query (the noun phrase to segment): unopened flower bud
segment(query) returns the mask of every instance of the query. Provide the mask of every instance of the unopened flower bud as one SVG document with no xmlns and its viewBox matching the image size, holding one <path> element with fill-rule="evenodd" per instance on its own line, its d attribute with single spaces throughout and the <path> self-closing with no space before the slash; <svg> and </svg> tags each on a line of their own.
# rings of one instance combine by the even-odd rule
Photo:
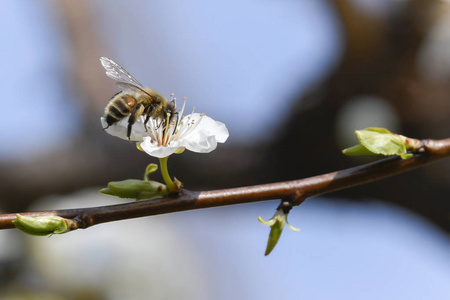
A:
<svg viewBox="0 0 450 300">
<path fill-rule="evenodd" d="M 34 217 L 24 216 L 17 213 L 17 219 L 13 221 L 14 225 L 20 230 L 24 232 L 32 235 L 43 236 L 53 234 L 58 234 L 65 233 L 71 230 L 68 225 L 69 220 L 58 216 L 44 216 Z"/>
<path fill-rule="evenodd" d="M 280 237 L 284 227 L 287 224 L 290 229 L 295 232 L 299 231 L 300 229 L 294 227 L 289 224 L 287 220 L 288 214 L 283 207 L 279 207 L 273 217 L 273 218 L 267 221 L 264 220 L 260 217 L 258 217 L 258 220 L 265 225 L 270 226 L 271 228 L 265 253 L 266 256 L 271 253 L 278 241 Z"/>
<path fill-rule="evenodd" d="M 108 187 L 99 191 L 104 194 L 116 196 L 122 198 L 134 199 L 138 200 L 151 199 L 157 197 L 163 197 L 167 195 L 167 191 L 166 186 L 158 182 L 152 181 L 143 180 L 129 179 L 128 180 L 113 182 L 108 183 Z"/>
</svg>

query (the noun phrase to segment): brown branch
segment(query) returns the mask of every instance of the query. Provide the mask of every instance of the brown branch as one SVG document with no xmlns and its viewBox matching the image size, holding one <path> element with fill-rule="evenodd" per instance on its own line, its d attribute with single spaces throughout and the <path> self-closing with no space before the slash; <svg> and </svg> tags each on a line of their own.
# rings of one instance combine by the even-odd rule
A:
<svg viewBox="0 0 450 300">
<path fill-rule="evenodd" d="M 368 164 L 339 171 L 298 180 L 228 189 L 197 192 L 183 190 L 181 194 L 176 196 L 109 206 L 23 213 L 21 215 L 33 216 L 56 215 L 64 218 L 73 219 L 79 228 L 85 228 L 102 223 L 133 218 L 190 210 L 197 209 L 277 199 L 290 199 L 295 206 L 301 204 L 306 198 L 374 181 L 398 174 L 450 156 L 450 139 L 443 140 L 424 140 L 419 152 L 409 159 L 403 160 L 398 157 L 391 157 L 379 160 Z M 0 215 L 0 229 L 14 228 L 12 221 L 16 219 L 16 214 Z"/>
</svg>

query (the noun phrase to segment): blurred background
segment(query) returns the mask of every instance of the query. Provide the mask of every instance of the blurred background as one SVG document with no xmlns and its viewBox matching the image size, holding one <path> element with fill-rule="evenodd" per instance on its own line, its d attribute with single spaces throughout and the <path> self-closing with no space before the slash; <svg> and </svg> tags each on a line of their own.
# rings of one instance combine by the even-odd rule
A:
<svg viewBox="0 0 450 300">
<path fill-rule="evenodd" d="M 105 134 L 100 123 L 104 108 L 117 89 L 101 67 L 98 57 L 105 56 L 115 60 L 141 82 L 168 96 L 187 97 L 187 106 L 227 124 L 231 137 L 210 154 L 184 153 L 169 159 L 170 172 L 192 190 L 205 190 L 303 178 L 366 163 L 368 159 L 345 158 L 340 151 L 357 143 L 353 131 L 367 127 L 384 127 L 412 138 L 450 138 L 450 1 L 425 0 L 241 1 L 101 1 L 5 1 L 1 3 L 4 13 L 0 21 L 0 57 L 3 116 L 0 120 L 0 209 L 1 213 L 114 204 L 124 202 L 97 193 L 107 182 L 142 177 L 146 164 L 157 161 L 123 140 Z M 447 299 L 450 292 L 450 160 L 378 182 L 311 199 L 290 212 L 290 224 L 303 230 L 296 234 L 286 230 L 272 254 L 263 257 L 269 229 L 256 221 L 258 216 L 269 219 L 278 205 L 277 201 L 171 214 L 106 224 L 60 236 L 30 237 L 15 230 L 0 231 L 0 299 L 288 299 Z"/>
</svg>

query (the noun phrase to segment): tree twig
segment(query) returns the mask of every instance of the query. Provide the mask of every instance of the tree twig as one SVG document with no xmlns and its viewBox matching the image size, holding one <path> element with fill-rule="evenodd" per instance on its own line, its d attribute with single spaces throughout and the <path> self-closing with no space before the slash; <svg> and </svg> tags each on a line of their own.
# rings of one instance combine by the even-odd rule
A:
<svg viewBox="0 0 450 300">
<path fill-rule="evenodd" d="M 300 205 L 306 198 L 378 180 L 407 171 L 450 156 L 450 139 L 442 140 L 422 140 L 420 151 L 411 158 L 404 160 L 396 156 L 383 159 L 367 164 L 339 171 L 298 180 L 236 188 L 219 190 L 195 192 L 186 190 L 182 190 L 181 194 L 171 197 L 140 201 L 108 206 L 22 213 L 20 215 L 33 216 L 42 216 L 55 215 L 72 220 L 76 223 L 78 228 L 85 228 L 102 223 L 147 216 L 183 211 L 204 208 L 238 204 L 277 199 L 291 199 L 293 205 Z M 0 229 L 14 228 L 12 221 L 16 219 L 16 214 L 0 215 Z"/>
</svg>

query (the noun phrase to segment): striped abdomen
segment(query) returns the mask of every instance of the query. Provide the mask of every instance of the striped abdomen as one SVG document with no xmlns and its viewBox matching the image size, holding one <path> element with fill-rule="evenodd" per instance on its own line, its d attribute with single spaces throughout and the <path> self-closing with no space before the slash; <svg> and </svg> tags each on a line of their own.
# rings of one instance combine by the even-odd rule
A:
<svg viewBox="0 0 450 300">
<path fill-rule="evenodd" d="M 113 97 L 108 104 L 105 109 L 105 116 L 108 126 L 110 126 L 126 117 L 130 114 L 137 103 L 136 99 L 131 95 L 120 92 Z"/>
</svg>

